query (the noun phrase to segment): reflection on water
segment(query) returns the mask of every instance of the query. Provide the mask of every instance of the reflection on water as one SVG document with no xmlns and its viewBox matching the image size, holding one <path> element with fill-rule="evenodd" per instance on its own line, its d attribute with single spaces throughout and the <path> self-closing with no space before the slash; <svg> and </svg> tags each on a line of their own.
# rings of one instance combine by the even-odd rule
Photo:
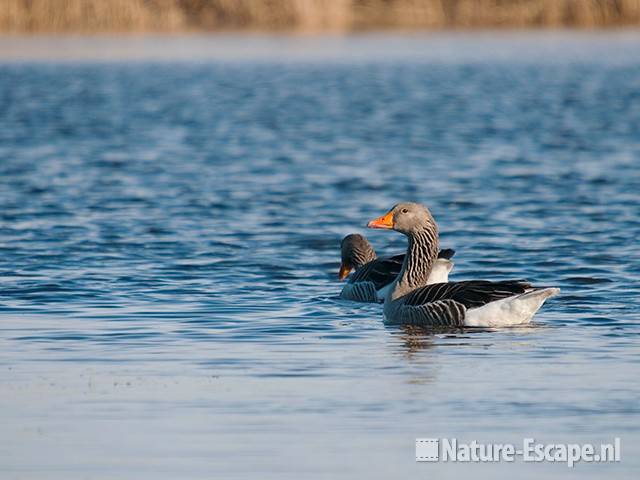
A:
<svg viewBox="0 0 640 480">
<path fill-rule="evenodd" d="M 79 62 L 7 62 L 0 64 L 0 465 L 3 478 L 246 478 L 258 472 L 268 478 L 384 478 L 426 475 L 425 465 L 413 463 L 414 437 L 450 437 L 516 443 L 528 435 L 547 441 L 598 442 L 622 436 L 624 461 L 617 465 L 583 465 L 561 474 L 599 478 L 605 473 L 627 477 L 638 465 L 638 363 L 639 261 L 640 49 L 634 35 L 560 35 L 544 38 L 529 33 L 507 42 L 488 36 L 412 37 L 403 52 L 401 37 L 343 38 L 330 56 L 301 56 L 297 40 L 279 38 L 285 53 L 256 58 L 199 57 L 199 61 Z M 503 330 L 419 331 L 381 325 L 381 307 L 339 301 L 337 272 L 339 239 L 403 198 L 427 202 L 440 224 L 444 245 L 456 249 L 454 278 L 527 278 L 539 285 L 559 285 L 564 293 L 546 304 L 531 327 Z M 533 478 L 556 471 L 551 465 L 462 465 L 426 465 L 441 476 L 472 475 Z M 402 236 L 366 232 L 379 252 L 399 252 L 405 247 Z M 378 60 L 375 52 L 382 42 L 388 46 Z"/>
</svg>

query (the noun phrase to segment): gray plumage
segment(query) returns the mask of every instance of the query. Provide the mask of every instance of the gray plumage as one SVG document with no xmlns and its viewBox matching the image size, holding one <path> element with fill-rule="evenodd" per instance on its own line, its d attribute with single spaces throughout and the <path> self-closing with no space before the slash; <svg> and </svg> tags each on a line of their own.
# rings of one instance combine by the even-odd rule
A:
<svg viewBox="0 0 640 480">
<path fill-rule="evenodd" d="M 437 257 L 439 245 L 437 224 L 426 207 L 413 203 L 402 203 L 393 207 L 388 214 L 369 223 L 370 228 L 393 229 L 408 236 L 408 246 L 400 274 L 388 290 L 385 300 L 384 312 L 386 321 L 390 323 L 432 327 L 437 326 L 500 326 L 527 323 L 548 297 L 559 294 L 559 288 L 534 288 L 528 282 L 520 280 L 492 282 L 488 281 L 474 281 L 427 284 L 428 276 Z"/>
<path fill-rule="evenodd" d="M 345 236 L 341 242 L 341 260 L 343 265 L 346 265 L 356 270 L 366 264 L 376 259 L 377 257 L 376 253 L 372 246 L 365 237 L 359 234 L 350 234 Z"/>
<path fill-rule="evenodd" d="M 404 261 L 404 254 L 383 258 L 377 258 L 375 251 L 372 246 L 365 237 L 359 234 L 349 234 L 341 241 L 341 262 L 339 278 L 344 279 L 350 270 L 355 269 L 341 293 L 342 298 L 355 301 L 366 302 L 380 302 L 384 296 L 383 290 L 395 280 L 400 272 Z M 438 253 L 439 262 L 430 283 L 448 280 L 448 273 L 454 265 L 447 260 L 456 253 L 451 248 Z"/>
</svg>

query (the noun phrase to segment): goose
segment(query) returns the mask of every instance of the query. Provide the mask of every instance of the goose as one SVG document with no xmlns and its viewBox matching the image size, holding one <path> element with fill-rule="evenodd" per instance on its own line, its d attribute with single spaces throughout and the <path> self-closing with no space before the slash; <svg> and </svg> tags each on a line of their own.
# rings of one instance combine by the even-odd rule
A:
<svg viewBox="0 0 640 480">
<path fill-rule="evenodd" d="M 525 324 L 529 322 L 547 298 L 557 295 L 561 290 L 551 287 L 533 287 L 529 282 L 522 280 L 492 281 L 476 280 L 426 285 L 439 250 L 438 227 L 430 212 L 425 206 L 415 203 L 399 203 L 384 215 L 369 222 L 367 226 L 371 228 L 394 230 L 408 236 L 408 247 L 400 273 L 387 290 L 383 308 L 385 323 L 431 327 L 498 327 Z"/>
<path fill-rule="evenodd" d="M 374 249 L 367 239 L 358 233 L 345 236 L 341 243 L 341 263 L 338 278 L 343 281 L 349 274 L 351 270 L 355 269 L 339 296 L 344 299 L 363 302 L 379 302 L 384 299 L 387 287 L 394 281 L 401 269 L 404 259 L 404 254 L 383 258 L 378 258 Z M 449 273 L 454 265 L 449 259 L 456 253 L 451 248 L 439 252 L 438 257 L 428 278 L 427 284 L 447 282 Z"/>
</svg>

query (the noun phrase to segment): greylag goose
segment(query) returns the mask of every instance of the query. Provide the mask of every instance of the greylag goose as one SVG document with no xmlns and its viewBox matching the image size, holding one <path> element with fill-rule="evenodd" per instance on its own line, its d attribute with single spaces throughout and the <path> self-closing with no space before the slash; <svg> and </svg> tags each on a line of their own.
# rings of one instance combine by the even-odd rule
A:
<svg viewBox="0 0 640 480">
<path fill-rule="evenodd" d="M 422 326 L 461 326 L 490 327 L 527 324 L 546 299 L 559 293 L 559 288 L 536 288 L 527 282 L 519 280 L 499 281 L 469 281 L 433 284 L 427 286 L 428 277 L 439 251 L 438 227 L 429 210 L 420 204 L 412 203 L 399 203 L 383 216 L 368 223 L 368 228 L 392 229 L 408 236 L 408 247 L 400 274 L 387 290 L 384 302 L 384 314 L 386 323 Z"/>
<path fill-rule="evenodd" d="M 377 258 L 376 252 L 366 238 L 358 233 L 345 236 L 341 243 L 341 263 L 338 276 L 340 280 L 345 279 L 351 270 L 355 269 L 341 293 L 340 297 L 349 300 L 364 302 L 379 302 L 383 300 L 386 294 L 386 288 L 395 280 L 401 269 L 404 259 L 404 254 L 383 258 Z M 439 252 L 437 259 L 428 278 L 427 284 L 447 282 L 449 273 L 453 267 L 453 263 L 449 260 L 456 252 L 450 248 Z"/>
</svg>

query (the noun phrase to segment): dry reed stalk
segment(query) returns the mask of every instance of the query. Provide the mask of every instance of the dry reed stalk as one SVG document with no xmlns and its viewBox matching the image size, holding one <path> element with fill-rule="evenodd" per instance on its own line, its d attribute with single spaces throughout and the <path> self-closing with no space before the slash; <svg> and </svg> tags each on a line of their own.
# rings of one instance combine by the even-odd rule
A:
<svg viewBox="0 0 640 480">
<path fill-rule="evenodd" d="M 85 32 L 167 31 L 241 29 L 320 31 L 343 31 L 384 28 L 424 29 L 502 27 L 570 27 L 589 28 L 631 25 L 640 25 L 640 0 L 0 0 L 0 32 Z"/>
</svg>

